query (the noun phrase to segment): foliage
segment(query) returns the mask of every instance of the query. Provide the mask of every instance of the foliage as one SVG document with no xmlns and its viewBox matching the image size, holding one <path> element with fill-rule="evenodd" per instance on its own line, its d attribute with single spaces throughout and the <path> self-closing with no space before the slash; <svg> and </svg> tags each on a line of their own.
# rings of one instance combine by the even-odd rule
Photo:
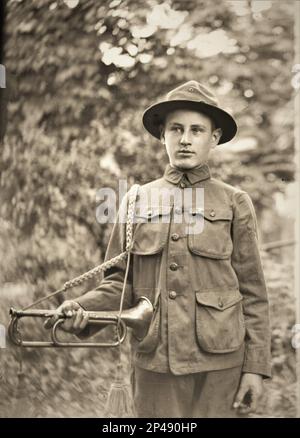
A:
<svg viewBox="0 0 300 438">
<path fill-rule="evenodd" d="M 212 160 L 213 175 L 250 192 L 258 211 L 273 207 L 273 197 L 276 192 L 285 190 L 286 183 L 293 180 L 293 88 L 291 84 L 293 56 L 293 2 L 270 2 L 269 8 L 259 10 L 259 2 L 184 0 L 56 0 L 7 0 L 7 12 L 5 58 L 9 96 L 7 134 L 1 148 L 0 170 L 1 174 L 1 253 L 6 254 L 1 263 L 0 275 L 2 308 L 1 321 L 7 321 L 7 310 L 10 305 L 21 306 L 61 286 L 63 282 L 99 263 L 103 258 L 110 230 L 110 225 L 99 225 L 96 220 L 96 190 L 102 187 L 118 188 L 118 179 L 127 179 L 129 187 L 134 181 L 143 183 L 160 176 L 166 163 L 166 154 L 159 143 L 150 138 L 141 125 L 141 114 L 146 107 L 172 88 L 187 80 L 194 79 L 208 83 L 220 96 L 224 106 L 236 116 L 240 132 L 236 141 L 218 148 Z M 26 360 L 30 373 L 26 382 L 33 390 L 32 415 L 59 416 L 99 416 L 103 411 L 103 402 L 98 398 L 112 372 L 108 365 L 114 356 L 112 352 L 77 351 L 73 353 L 50 351 L 37 352 L 29 351 Z M 16 377 L 15 350 L 6 351 L 7 384 L 1 387 L 8 402 L 4 408 L 6 415 L 10 414 Z M 285 346 L 285 353 L 275 353 L 277 360 L 275 391 L 280 399 L 287 377 L 280 374 L 280 359 L 284 367 L 293 355 L 288 349 L 286 327 L 279 336 Z M 292 323 L 291 285 L 288 292 L 280 298 L 290 312 L 284 323 Z M 73 296 L 93 287 L 92 283 L 74 292 Z M 272 292 L 274 296 L 282 287 L 280 280 Z M 286 415 L 277 404 L 276 415 Z M 57 305 L 64 297 L 60 297 L 50 305 Z M 293 412 L 291 400 L 287 412 Z M 278 309 L 275 305 L 272 313 L 277 315 Z M 83 388 L 89 388 L 87 396 Z"/>
<path fill-rule="evenodd" d="M 296 397 L 296 355 L 291 343 L 293 335 L 292 329 L 295 323 L 295 301 L 293 285 L 293 265 L 286 261 L 282 262 L 276 255 L 270 256 L 265 254 L 264 261 L 264 270 L 269 294 L 271 327 L 272 331 L 272 343 L 271 347 L 272 355 L 272 379 L 265 382 L 265 387 L 266 391 L 263 398 L 260 403 L 260 407 L 256 416 L 271 417 L 296 417 Z"/>
<path fill-rule="evenodd" d="M 23 354 L 23 369 L 25 373 L 25 393 L 18 386 L 17 374 L 18 370 L 18 349 L 10 344 L 7 349 L 0 349 L 2 368 L 4 377 L 0 383 L 0 417 L 22 416 L 27 417 L 105 417 L 105 405 L 109 388 L 116 371 L 117 351 L 110 349 L 99 350 L 91 349 L 40 349 L 27 349 Z M 255 417 L 296 417 L 296 377 L 295 352 L 291 346 L 292 328 L 295 322 L 292 271 L 292 265 L 287 262 L 281 263 L 276 258 L 265 254 L 264 261 L 264 268 L 269 292 L 272 335 L 273 378 L 265 382 L 266 391 Z M 33 300 L 33 291 L 25 284 L 6 284 L 1 293 L 0 321 L 8 323 L 7 309 L 11 306 L 20 307 Z M 42 333 L 42 329 L 32 320 L 24 332 L 37 340 Z M 129 347 L 127 344 L 123 351 L 123 360 L 125 364 L 125 382 L 130 378 Z"/>
</svg>

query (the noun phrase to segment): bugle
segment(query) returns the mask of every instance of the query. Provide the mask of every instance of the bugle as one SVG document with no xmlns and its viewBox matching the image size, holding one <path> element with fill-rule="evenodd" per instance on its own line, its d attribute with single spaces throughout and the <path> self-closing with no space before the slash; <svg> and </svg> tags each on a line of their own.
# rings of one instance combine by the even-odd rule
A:
<svg viewBox="0 0 300 438">
<path fill-rule="evenodd" d="M 125 340 L 127 333 L 127 327 L 131 328 L 134 336 L 138 339 L 142 339 L 147 332 L 153 313 L 153 306 L 149 299 L 145 297 L 141 297 L 139 301 L 135 307 L 125 310 L 119 316 L 119 311 L 88 311 L 88 324 L 101 326 L 104 327 L 110 325 L 116 326 L 116 340 L 107 342 L 80 342 L 60 341 L 58 335 L 58 330 L 61 325 L 66 320 L 67 316 L 62 313 L 58 313 L 57 310 L 31 309 L 29 310 L 17 310 L 13 308 L 10 309 L 11 320 L 8 329 L 9 338 L 16 346 L 31 347 L 115 347 L 121 344 Z M 51 341 L 46 341 L 24 340 L 18 325 L 20 319 L 31 317 L 47 319 L 55 316 L 59 318 L 54 324 L 50 331 L 51 337 Z"/>
</svg>

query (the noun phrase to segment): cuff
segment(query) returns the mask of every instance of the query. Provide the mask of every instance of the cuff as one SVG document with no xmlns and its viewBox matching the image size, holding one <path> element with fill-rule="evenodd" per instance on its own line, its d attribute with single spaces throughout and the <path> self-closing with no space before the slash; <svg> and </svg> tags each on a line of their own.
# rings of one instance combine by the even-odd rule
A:
<svg viewBox="0 0 300 438">
<path fill-rule="evenodd" d="M 242 368 L 242 372 L 245 373 L 250 373 L 262 375 L 264 379 L 272 377 L 271 364 L 261 364 L 261 363 L 246 361 L 248 362 L 245 362 Z"/>
<path fill-rule="evenodd" d="M 270 349 L 266 346 L 263 347 L 261 346 L 256 347 L 252 346 L 246 346 L 245 357 L 242 372 L 246 373 L 250 373 L 259 374 L 266 378 L 272 378 L 272 370 Z"/>
</svg>

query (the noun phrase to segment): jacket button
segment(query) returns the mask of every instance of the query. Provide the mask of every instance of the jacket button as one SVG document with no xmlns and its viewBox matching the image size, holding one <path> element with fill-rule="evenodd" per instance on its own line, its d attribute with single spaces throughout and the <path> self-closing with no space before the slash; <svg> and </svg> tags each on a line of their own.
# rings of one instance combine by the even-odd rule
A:
<svg viewBox="0 0 300 438">
<path fill-rule="evenodd" d="M 173 291 L 173 290 L 169 292 L 169 297 L 170 299 L 174 299 L 178 296 L 177 295 L 176 291 Z"/>
<path fill-rule="evenodd" d="M 172 271 L 176 271 L 178 268 L 178 264 L 176 263 L 172 263 L 170 264 L 170 268 Z"/>
<path fill-rule="evenodd" d="M 216 211 L 212 210 L 211 209 L 210 216 L 214 217 L 216 213 L 214 212 Z"/>
<path fill-rule="evenodd" d="M 177 214 L 181 214 L 182 212 L 182 208 L 180 207 L 175 207 L 175 213 Z"/>
<path fill-rule="evenodd" d="M 218 301 L 218 306 L 221 308 L 223 308 L 224 305 L 222 300 L 220 297 Z"/>
<path fill-rule="evenodd" d="M 178 241 L 179 239 L 179 235 L 176 233 L 175 233 L 171 235 L 171 239 L 174 241 Z"/>
<path fill-rule="evenodd" d="M 186 189 L 186 184 L 184 182 L 180 182 L 180 188 L 184 189 L 185 187 Z"/>
</svg>

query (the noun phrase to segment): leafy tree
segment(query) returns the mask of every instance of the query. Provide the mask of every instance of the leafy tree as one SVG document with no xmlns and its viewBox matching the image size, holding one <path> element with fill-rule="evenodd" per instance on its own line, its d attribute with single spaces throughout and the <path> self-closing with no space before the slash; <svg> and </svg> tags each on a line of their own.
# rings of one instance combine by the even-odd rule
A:
<svg viewBox="0 0 300 438">
<path fill-rule="evenodd" d="M 286 183 L 293 180 L 293 88 L 292 83 L 293 49 L 293 18 L 294 2 L 174 0 L 33 0 L 7 0 L 7 9 L 5 61 L 9 94 L 7 134 L 1 148 L 1 209 L 0 236 L 5 257 L 1 263 L 1 283 L 11 282 L 30 285 L 30 294 L 25 287 L 23 296 L 7 293 L 5 305 L 22 305 L 59 287 L 63 282 L 102 261 L 111 226 L 98 225 L 96 218 L 96 190 L 102 187 L 118 188 L 118 179 L 127 179 L 129 187 L 134 181 L 143 183 L 160 176 L 167 161 L 163 147 L 145 132 L 141 125 L 141 115 L 145 108 L 172 88 L 187 80 L 194 79 L 207 83 L 220 95 L 223 105 L 236 116 L 239 127 L 237 140 L 217 148 L 212 165 L 213 174 L 248 191 L 255 203 L 258 212 L 273 206 L 274 193 L 285 191 Z M 50 416 L 58 402 L 53 393 L 59 391 L 61 399 L 68 401 L 69 395 L 60 391 L 59 382 L 63 371 L 70 377 L 78 370 L 79 352 L 71 360 L 66 352 L 61 352 L 56 376 L 52 364 L 50 372 L 43 368 L 42 390 L 46 392 L 48 383 L 53 391 L 47 405 Z M 42 363 L 41 353 L 28 352 L 29 360 L 36 363 L 33 374 L 38 375 L 37 363 Z M 83 386 L 97 370 L 83 368 L 81 377 Z M 53 365 L 57 353 L 49 352 L 47 357 Z M 111 361 L 109 352 L 96 361 L 102 363 L 104 357 Z M 78 406 L 71 412 L 82 412 Z M 69 359 L 69 372 L 64 365 Z M 93 392 L 91 407 L 96 400 Z"/>
</svg>

